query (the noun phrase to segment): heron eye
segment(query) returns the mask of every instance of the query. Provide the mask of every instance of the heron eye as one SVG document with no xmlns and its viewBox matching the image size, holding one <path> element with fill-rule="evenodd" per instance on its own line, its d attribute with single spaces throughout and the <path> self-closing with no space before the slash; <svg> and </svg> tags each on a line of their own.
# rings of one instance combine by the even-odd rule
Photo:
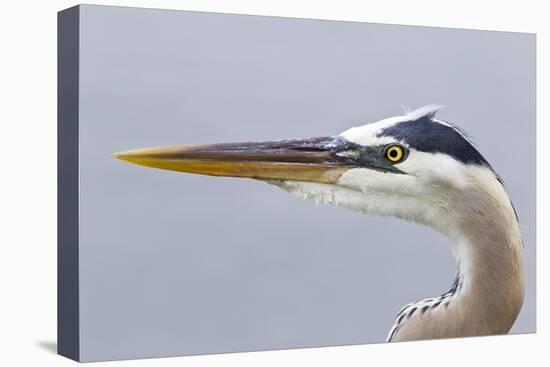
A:
<svg viewBox="0 0 550 367">
<path fill-rule="evenodd" d="M 390 145 L 386 150 L 385 155 L 388 160 L 394 163 L 395 163 L 399 162 L 403 160 L 405 156 L 405 151 L 403 147 L 399 145 Z"/>
</svg>

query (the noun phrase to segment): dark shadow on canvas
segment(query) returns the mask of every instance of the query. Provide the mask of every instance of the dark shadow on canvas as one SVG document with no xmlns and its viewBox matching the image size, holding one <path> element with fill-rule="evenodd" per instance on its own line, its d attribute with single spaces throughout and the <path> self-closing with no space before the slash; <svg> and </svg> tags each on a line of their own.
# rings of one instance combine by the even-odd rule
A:
<svg viewBox="0 0 550 367">
<path fill-rule="evenodd" d="M 38 341 L 37 340 L 36 345 L 45 350 L 48 352 L 52 353 L 57 354 L 57 343 L 54 341 Z"/>
</svg>

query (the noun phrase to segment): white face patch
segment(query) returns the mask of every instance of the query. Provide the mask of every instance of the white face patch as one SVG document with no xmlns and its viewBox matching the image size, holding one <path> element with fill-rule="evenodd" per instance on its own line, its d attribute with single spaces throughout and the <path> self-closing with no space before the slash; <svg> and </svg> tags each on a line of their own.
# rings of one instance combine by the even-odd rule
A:
<svg viewBox="0 0 550 367">
<path fill-rule="evenodd" d="M 399 116 L 390 118 L 373 123 L 351 128 L 341 133 L 340 136 L 351 142 L 361 145 L 366 146 L 384 145 L 396 142 L 393 138 L 387 136 L 385 137 L 377 137 L 377 134 L 386 128 L 407 120 L 407 116 Z"/>
<path fill-rule="evenodd" d="M 422 185 L 446 185 L 450 187 L 461 188 L 465 186 L 468 182 L 467 175 L 468 166 L 442 153 L 428 153 L 410 149 L 408 158 L 395 166 L 409 175 L 416 177 Z"/>
<path fill-rule="evenodd" d="M 410 176 L 415 176 L 416 180 L 412 182 L 408 178 L 393 174 L 369 170 L 365 171 L 351 171 L 342 177 L 340 183 L 357 188 L 369 186 L 371 189 L 378 188 L 382 190 L 391 189 L 399 189 L 394 185 L 400 185 L 408 181 L 409 185 L 413 184 L 423 185 L 429 187 L 433 185 L 448 185 L 460 188 L 468 183 L 467 174 L 468 165 L 465 164 L 446 154 L 434 152 L 423 152 L 410 147 L 407 143 L 389 135 L 382 135 L 385 129 L 390 128 L 396 125 L 413 121 L 426 115 L 433 116 L 442 106 L 429 105 L 403 115 L 385 119 L 380 121 L 349 129 L 341 133 L 340 136 L 351 142 L 364 146 L 384 146 L 392 144 L 400 144 L 407 148 L 409 153 L 405 161 L 392 165 L 396 168 Z M 442 121 L 433 119 L 435 124 L 441 124 L 452 128 L 462 136 L 462 132 L 452 126 Z"/>
<path fill-rule="evenodd" d="M 416 177 L 412 175 L 389 173 L 379 171 L 366 168 L 355 168 L 349 170 L 340 177 L 338 181 L 338 185 L 355 189 L 367 193 L 379 193 L 388 195 L 395 194 L 416 194 L 418 191 L 417 186 L 418 186 Z"/>
<path fill-rule="evenodd" d="M 428 116 L 432 117 L 444 106 L 436 105 L 426 105 L 416 110 L 408 112 L 405 115 L 387 118 L 374 123 L 364 124 L 366 125 L 351 128 L 341 133 L 340 135 L 349 141 L 362 145 L 369 146 L 380 144 L 388 144 L 396 141 L 390 137 L 386 136 L 380 137 L 376 136 L 385 129 L 407 121 L 413 121 L 424 116 Z M 442 122 L 442 124 L 450 126 L 449 124 Z M 459 131 L 460 134 L 463 134 Z"/>
</svg>

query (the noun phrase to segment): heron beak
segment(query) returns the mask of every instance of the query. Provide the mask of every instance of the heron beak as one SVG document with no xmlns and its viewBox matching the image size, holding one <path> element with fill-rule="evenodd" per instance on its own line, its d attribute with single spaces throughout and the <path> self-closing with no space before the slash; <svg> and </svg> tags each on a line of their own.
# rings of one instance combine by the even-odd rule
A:
<svg viewBox="0 0 550 367">
<path fill-rule="evenodd" d="M 339 148 L 338 138 L 330 137 L 276 141 L 266 142 L 254 142 L 200 145 L 186 145 L 139 149 L 122 152 L 113 154 L 117 158 L 132 163 L 149 167 L 191 173 L 215 176 L 240 177 L 260 179 L 289 180 L 325 183 L 336 183 L 339 177 L 353 166 L 341 160 L 336 154 Z"/>
</svg>

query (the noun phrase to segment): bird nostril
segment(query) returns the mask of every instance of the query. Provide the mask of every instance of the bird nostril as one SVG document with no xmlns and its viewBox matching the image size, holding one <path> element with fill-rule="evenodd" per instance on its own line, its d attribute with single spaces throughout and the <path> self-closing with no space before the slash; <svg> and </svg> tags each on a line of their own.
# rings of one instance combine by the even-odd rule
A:
<svg viewBox="0 0 550 367">
<path fill-rule="evenodd" d="M 360 156 L 360 152 L 356 151 L 358 150 L 351 149 L 346 150 L 340 151 L 336 153 L 337 156 L 342 157 L 356 158 Z"/>
</svg>

